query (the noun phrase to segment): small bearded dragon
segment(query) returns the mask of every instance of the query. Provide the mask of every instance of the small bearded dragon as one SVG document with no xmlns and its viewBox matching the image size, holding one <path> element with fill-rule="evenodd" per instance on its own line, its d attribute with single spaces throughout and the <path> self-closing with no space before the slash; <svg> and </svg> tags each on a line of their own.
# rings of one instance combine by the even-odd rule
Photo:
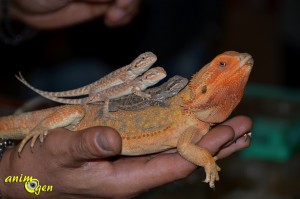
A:
<svg viewBox="0 0 300 199">
<path fill-rule="evenodd" d="M 110 112 L 120 110 L 134 111 L 142 109 L 151 106 L 156 106 L 167 107 L 170 105 L 165 102 L 165 100 L 175 95 L 180 91 L 187 85 L 188 81 L 188 79 L 177 75 L 175 75 L 166 82 L 161 85 L 157 87 L 149 88 L 144 92 L 152 97 L 148 98 L 144 98 L 140 96 L 133 94 L 124 96 L 111 100 L 109 106 L 109 110 Z"/>
<path fill-rule="evenodd" d="M 110 73 L 98 80 L 92 83 L 76 89 L 58 92 L 51 92 L 35 89 L 31 86 L 25 80 L 20 73 L 15 77 L 20 81 L 28 87 L 43 96 L 49 99 L 52 97 L 67 97 L 87 95 L 92 96 L 99 92 L 111 87 L 117 85 L 134 80 L 137 77 L 142 74 L 146 71 L 155 63 L 157 59 L 156 55 L 151 52 L 146 52 L 141 54 L 129 64 L 118 69 Z"/>
<path fill-rule="evenodd" d="M 176 95 L 166 100 L 170 107 L 151 106 L 135 111 L 128 111 L 120 110 L 115 112 L 111 112 L 113 118 L 107 117 L 103 118 L 99 117 L 99 111 L 102 107 L 97 104 L 89 104 L 84 107 L 81 105 L 66 105 L 14 115 L 0 117 L 0 138 L 9 139 L 22 139 L 18 149 L 19 154 L 25 145 L 31 138 L 31 148 L 39 137 L 41 143 L 50 129 L 62 127 L 75 131 L 94 126 L 108 126 L 118 130 L 122 139 L 122 149 L 121 154 L 131 156 L 150 154 L 164 151 L 172 148 L 176 148 L 181 156 L 196 165 L 204 167 L 206 175 L 205 182 L 209 183 L 210 188 L 215 186 L 215 181 L 219 180 L 218 172 L 220 169 L 215 162 L 217 157 L 214 158 L 206 149 L 200 147 L 195 144 L 205 135 L 214 124 L 222 122 L 227 119 L 243 97 L 244 90 L 253 65 L 253 59 L 249 54 L 232 51 L 227 51 L 217 56 L 209 63 L 193 76 L 188 85 Z"/>
<path fill-rule="evenodd" d="M 165 102 L 165 100 L 179 93 L 188 83 L 188 79 L 180 76 L 179 75 L 175 75 L 166 82 L 159 86 L 149 88 L 144 91 L 145 94 L 148 94 L 152 97 L 148 98 L 144 98 L 134 94 L 124 96 L 114 99 L 109 100 L 109 112 L 114 112 L 120 110 L 136 111 L 150 106 L 156 106 L 167 107 L 170 105 Z M 19 114 L 23 112 L 31 111 L 42 105 L 51 102 L 42 96 L 38 96 L 26 102 L 13 113 L 15 114 Z M 103 105 L 103 101 L 96 104 L 100 104 Z"/>
<path fill-rule="evenodd" d="M 142 75 L 131 81 L 128 81 L 111 87 L 85 98 L 75 99 L 70 99 L 60 98 L 56 97 L 44 96 L 42 92 L 28 84 L 26 80 L 21 76 L 23 82 L 30 88 L 42 96 L 56 102 L 67 104 L 80 104 L 85 105 L 89 103 L 93 103 L 97 102 L 104 101 L 103 112 L 104 116 L 108 115 L 109 107 L 109 103 L 110 99 L 113 99 L 131 94 L 137 95 L 144 98 L 150 98 L 150 95 L 143 92 L 142 91 L 151 86 L 154 85 L 164 78 L 166 77 L 166 71 L 161 67 L 156 67 L 148 70 Z"/>
</svg>

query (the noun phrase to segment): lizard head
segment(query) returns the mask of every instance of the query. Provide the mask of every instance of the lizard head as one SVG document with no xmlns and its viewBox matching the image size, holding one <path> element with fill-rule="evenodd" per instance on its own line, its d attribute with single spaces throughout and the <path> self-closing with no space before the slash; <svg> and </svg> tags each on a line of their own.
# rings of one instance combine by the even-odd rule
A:
<svg viewBox="0 0 300 199">
<path fill-rule="evenodd" d="M 133 61 L 130 65 L 130 69 L 129 67 L 130 72 L 134 74 L 134 75 L 138 75 L 142 74 L 146 71 L 156 62 L 157 58 L 157 57 L 154 53 L 150 52 L 146 52 L 141 54 L 137 57 L 137 58 L 133 60 Z"/>
<path fill-rule="evenodd" d="M 152 68 L 145 72 L 141 77 L 142 81 L 144 86 L 148 87 L 154 85 L 167 76 L 166 71 L 161 67 L 154 67 L 156 68 Z"/>
<path fill-rule="evenodd" d="M 246 53 L 240 53 L 233 51 L 227 51 L 215 57 L 212 61 L 202 68 L 199 72 L 195 74 L 190 82 L 189 87 L 191 91 L 191 98 L 182 106 L 194 113 L 197 118 L 203 121 L 213 123 L 218 123 L 224 121 L 231 113 L 243 97 L 245 87 L 253 65 L 253 61 L 252 56 Z"/>
</svg>

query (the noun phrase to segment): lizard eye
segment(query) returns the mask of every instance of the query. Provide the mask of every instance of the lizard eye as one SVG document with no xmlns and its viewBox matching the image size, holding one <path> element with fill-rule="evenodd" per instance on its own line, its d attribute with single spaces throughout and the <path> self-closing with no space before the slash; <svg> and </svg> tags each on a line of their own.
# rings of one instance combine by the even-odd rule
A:
<svg viewBox="0 0 300 199">
<path fill-rule="evenodd" d="M 226 62 L 222 61 L 220 61 L 219 64 L 220 67 L 225 67 L 226 66 Z"/>
<path fill-rule="evenodd" d="M 135 59 L 132 65 L 133 65 L 133 68 L 139 68 L 141 64 L 142 65 L 144 61 L 145 59 L 146 61 L 146 56 L 140 56 L 140 57 Z"/>
<path fill-rule="evenodd" d="M 148 76 L 147 74 L 146 79 L 152 79 L 154 75 L 155 76 L 158 74 L 156 73 L 158 72 L 155 71 L 151 72 Z"/>
</svg>

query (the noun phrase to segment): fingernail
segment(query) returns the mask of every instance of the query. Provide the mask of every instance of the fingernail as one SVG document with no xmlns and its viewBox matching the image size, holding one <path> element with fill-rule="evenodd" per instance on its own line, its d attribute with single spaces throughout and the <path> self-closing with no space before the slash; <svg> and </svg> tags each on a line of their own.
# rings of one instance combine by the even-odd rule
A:
<svg viewBox="0 0 300 199">
<path fill-rule="evenodd" d="M 107 151 L 112 151 L 110 144 L 106 137 L 107 136 L 105 136 L 98 134 L 96 139 L 97 143 L 99 146 L 100 147 L 104 150 Z"/>
</svg>

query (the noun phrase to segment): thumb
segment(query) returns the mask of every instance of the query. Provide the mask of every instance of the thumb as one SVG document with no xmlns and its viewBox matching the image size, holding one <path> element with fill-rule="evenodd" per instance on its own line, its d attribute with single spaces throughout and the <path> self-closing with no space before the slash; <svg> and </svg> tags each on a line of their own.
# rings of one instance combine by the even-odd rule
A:
<svg viewBox="0 0 300 199">
<path fill-rule="evenodd" d="M 76 161 L 80 162 L 90 160 L 98 159 L 102 159 L 117 155 L 121 153 L 122 144 L 120 135 L 116 130 L 109 127 L 105 127 L 101 126 L 102 127 L 93 127 L 79 131 L 73 134 L 73 139 L 70 143 L 68 149 L 70 155 L 71 153 L 71 158 Z"/>
</svg>

